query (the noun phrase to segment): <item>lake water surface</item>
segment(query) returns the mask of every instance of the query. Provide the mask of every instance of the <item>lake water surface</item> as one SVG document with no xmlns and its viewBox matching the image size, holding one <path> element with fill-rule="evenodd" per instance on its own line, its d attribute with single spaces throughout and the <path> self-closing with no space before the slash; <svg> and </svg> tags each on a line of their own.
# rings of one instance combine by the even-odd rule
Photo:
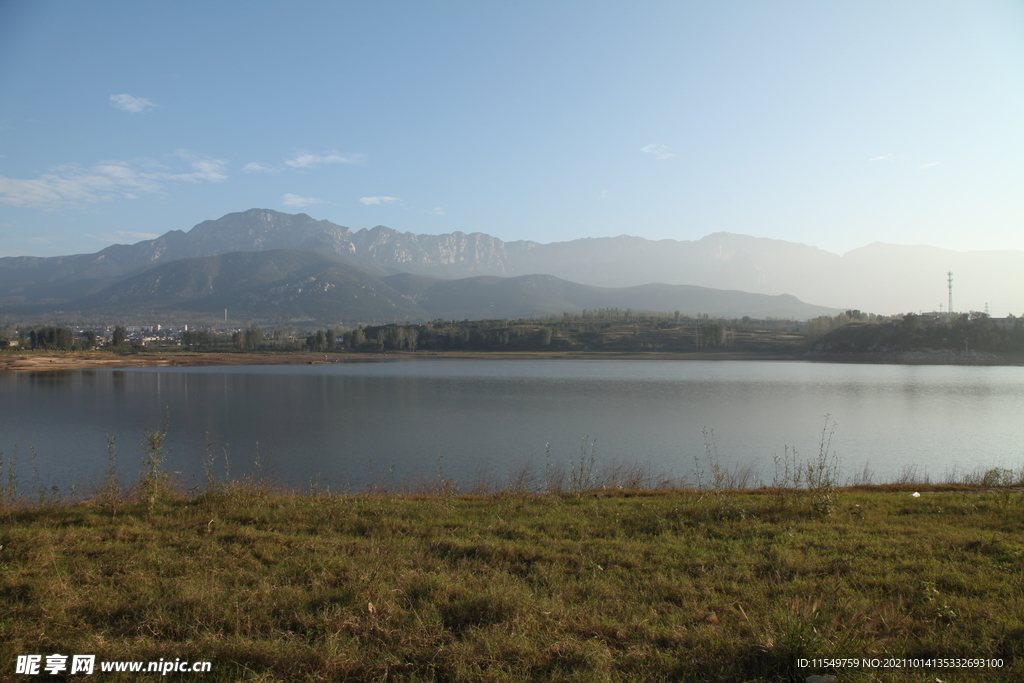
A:
<svg viewBox="0 0 1024 683">
<path fill-rule="evenodd" d="M 825 421 L 836 423 L 831 445 L 847 478 L 869 466 L 877 480 L 894 480 L 910 467 L 938 479 L 952 472 L 1024 465 L 1024 367 L 907 366 L 770 361 L 598 360 L 420 360 L 275 366 L 173 368 L 0 374 L 0 447 L 8 464 L 16 446 L 20 484 L 29 486 L 37 471 L 45 486 L 99 481 L 107 462 L 107 435 L 116 436 L 120 471 L 133 478 L 140 465 L 142 432 L 169 423 L 167 467 L 186 481 L 201 481 L 206 452 L 229 453 L 232 476 L 251 470 L 257 451 L 263 466 L 281 484 L 304 486 L 315 480 L 334 489 L 356 489 L 375 481 L 437 480 L 439 473 L 467 485 L 487 471 L 500 480 L 528 465 L 539 471 L 578 459 L 584 436 L 599 468 L 610 463 L 646 465 L 656 472 L 694 479 L 695 458 L 704 462 L 707 444 L 724 467 L 750 467 L 770 482 L 774 470 L 773 457 L 795 447 L 802 457 L 816 455 Z"/>
</svg>

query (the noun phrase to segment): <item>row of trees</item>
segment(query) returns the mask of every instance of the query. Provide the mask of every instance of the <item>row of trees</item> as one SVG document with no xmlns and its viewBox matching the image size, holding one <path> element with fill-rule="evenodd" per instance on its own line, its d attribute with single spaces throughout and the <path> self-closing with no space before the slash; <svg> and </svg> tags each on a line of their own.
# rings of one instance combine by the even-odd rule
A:
<svg viewBox="0 0 1024 683">
<path fill-rule="evenodd" d="M 49 326 L 30 330 L 27 335 L 23 332 L 19 333 L 22 343 L 33 349 L 64 350 L 88 350 L 97 347 L 98 335 L 94 330 L 83 330 L 76 339 L 74 332 L 70 328 L 55 326 Z M 118 326 L 113 330 L 111 344 L 115 346 L 122 346 L 127 338 L 126 329 L 122 326 Z"/>
<path fill-rule="evenodd" d="M 428 324 L 371 326 L 346 333 L 344 337 L 345 348 L 356 350 L 394 350 L 398 351 L 431 350 L 445 351 L 460 350 L 518 350 L 547 347 L 552 344 L 553 332 L 550 326 L 539 326 L 535 323 L 511 323 L 507 321 L 435 321 Z"/>
<path fill-rule="evenodd" d="M 181 345 L 189 349 L 210 351 L 232 349 L 244 352 L 262 350 L 305 350 L 315 352 L 337 351 L 340 341 L 346 350 L 366 351 L 467 350 L 529 350 L 586 348 L 618 350 L 656 348 L 653 344 L 641 339 L 653 331 L 688 329 L 694 340 L 693 348 L 720 347 L 726 343 L 728 331 L 724 323 L 686 318 L 681 324 L 656 318 L 640 321 L 635 318 L 627 324 L 624 316 L 618 315 L 612 320 L 576 317 L 569 321 L 552 319 L 541 325 L 537 320 L 461 321 L 435 321 L 423 324 L 394 324 L 353 329 L 341 334 L 329 327 L 306 334 L 304 341 L 295 341 L 292 332 L 279 332 L 274 340 L 268 340 L 262 328 L 255 326 L 230 333 L 201 330 L 185 330 L 181 336 Z M 29 334 L 31 348 L 52 349 L 92 348 L 96 343 L 96 332 L 85 331 L 76 345 L 71 329 L 54 327 L 34 330 Z M 118 325 L 112 333 L 111 346 L 120 347 L 128 343 L 126 329 Z"/>
<path fill-rule="evenodd" d="M 244 351 L 258 350 L 263 346 L 264 340 L 264 334 L 262 329 L 258 327 L 252 327 L 248 329 L 236 331 L 232 334 L 232 342 L 239 350 Z"/>
<path fill-rule="evenodd" d="M 855 322 L 875 321 L 880 322 L 890 319 L 885 316 L 877 316 L 873 314 L 868 314 L 856 309 L 852 309 L 835 316 L 820 316 L 808 321 L 804 330 L 804 334 L 808 341 L 815 341 L 833 331 Z"/>
<path fill-rule="evenodd" d="M 944 324 L 924 320 L 921 316 L 911 313 L 882 324 L 863 323 L 846 325 L 828 332 L 819 339 L 816 348 L 823 351 L 838 352 L 903 351 L 928 348 L 937 349 L 974 350 L 992 352 L 1024 352 L 1024 319 L 1019 320 L 1011 327 L 997 325 L 986 313 L 973 312 L 968 314 L 963 314 Z"/>
<path fill-rule="evenodd" d="M 332 351 L 336 350 L 337 342 L 337 336 L 334 330 L 328 328 L 319 330 L 307 336 L 305 342 L 306 349 L 310 351 Z"/>
<path fill-rule="evenodd" d="M 639 322 L 668 321 L 678 322 L 690 318 L 677 310 L 672 312 L 638 309 L 601 308 L 590 310 L 585 309 L 578 313 L 574 312 L 564 312 L 560 315 L 544 316 L 537 320 L 570 322 L 585 321 L 635 321 Z"/>
<path fill-rule="evenodd" d="M 35 330 L 31 330 L 29 334 L 29 341 L 31 349 L 46 349 L 69 350 L 75 347 L 75 342 L 73 333 L 69 328 L 53 327 L 46 327 Z"/>
<path fill-rule="evenodd" d="M 182 333 L 182 345 L 193 349 L 198 348 L 210 348 L 219 343 L 223 343 L 225 341 L 217 337 L 219 336 L 207 331 L 187 330 Z"/>
<path fill-rule="evenodd" d="M 27 337 L 23 339 L 31 349 L 70 350 L 88 350 L 97 347 L 98 335 L 94 330 L 83 330 L 76 339 L 72 330 L 65 327 L 52 326 L 29 330 Z M 123 346 L 127 340 L 127 334 L 125 326 L 116 326 L 112 333 L 111 346 Z"/>
<path fill-rule="evenodd" d="M 946 325 L 928 325 L 918 316 L 909 313 L 896 327 L 902 331 L 904 338 L 913 335 L 914 341 L 919 345 L 926 345 L 932 348 L 950 348 L 996 352 L 1003 351 L 1024 351 L 1024 320 L 1018 320 L 1012 328 L 999 327 L 985 312 L 971 312 L 959 316 Z"/>
<path fill-rule="evenodd" d="M 235 350 L 244 352 L 257 351 L 298 351 L 304 348 L 302 342 L 294 340 L 290 330 L 279 330 L 269 335 L 258 325 L 246 329 L 220 333 L 204 330 L 190 330 L 183 332 L 181 337 L 182 345 L 192 350 Z M 306 348 L 311 348 L 307 343 Z"/>
<path fill-rule="evenodd" d="M 34 349 L 69 350 L 88 350 L 94 348 L 97 342 L 97 334 L 91 330 L 83 331 L 76 340 L 74 334 L 71 329 L 62 327 L 44 327 L 39 329 L 31 330 L 28 334 L 27 340 L 29 348 Z"/>
<path fill-rule="evenodd" d="M 913 313 L 897 319 L 893 325 L 870 324 L 889 320 L 852 309 L 835 316 L 821 316 L 805 323 L 783 320 L 713 319 L 703 314 L 693 317 L 668 312 L 602 309 L 533 319 L 462 321 L 436 319 L 428 323 L 373 325 L 343 331 L 327 327 L 310 332 L 278 327 L 269 336 L 258 325 L 228 333 L 192 329 L 181 334 L 182 346 L 195 350 L 304 350 L 314 352 L 331 352 L 341 348 L 351 351 L 406 351 L 429 350 L 446 351 L 595 350 L 618 351 L 643 350 L 692 351 L 730 347 L 761 352 L 775 350 L 798 351 L 801 336 L 806 341 L 823 341 L 849 349 L 923 346 L 925 342 L 938 347 L 960 344 L 970 337 L 973 349 L 1016 349 L 1016 338 L 1010 330 L 1001 329 L 983 314 L 966 315 L 947 326 L 924 325 Z M 95 347 L 96 333 L 84 332 L 77 341 L 68 328 L 50 327 L 31 331 L 28 340 L 32 348 L 70 349 Z M 116 348 L 128 342 L 125 327 L 115 327 L 111 342 Z"/>
<path fill-rule="evenodd" d="M 724 347 L 730 338 L 730 330 L 724 322 L 702 319 L 684 318 L 677 322 L 670 317 L 632 318 L 617 314 L 611 319 L 588 318 L 574 314 L 567 317 L 552 316 L 531 320 L 450 321 L 438 320 L 422 324 L 394 324 L 361 328 L 345 333 L 343 340 L 346 349 L 353 350 L 521 351 L 528 350 L 650 350 L 670 347 L 675 350 L 695 350 Z"/>
</svg>

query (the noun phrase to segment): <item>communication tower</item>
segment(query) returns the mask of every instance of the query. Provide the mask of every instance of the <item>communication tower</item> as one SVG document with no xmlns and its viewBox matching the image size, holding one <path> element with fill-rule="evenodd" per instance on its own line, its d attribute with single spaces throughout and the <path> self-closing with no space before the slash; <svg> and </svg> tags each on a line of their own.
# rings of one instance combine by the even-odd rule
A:
<svg viewBox="0 0 1024 683">
<path fill-rule="evenodd" d="M 948 313 L 951 314 L 953 313 L 952 292 L 953 273 L 950 270 L 948 273 Z"/>
</svg>

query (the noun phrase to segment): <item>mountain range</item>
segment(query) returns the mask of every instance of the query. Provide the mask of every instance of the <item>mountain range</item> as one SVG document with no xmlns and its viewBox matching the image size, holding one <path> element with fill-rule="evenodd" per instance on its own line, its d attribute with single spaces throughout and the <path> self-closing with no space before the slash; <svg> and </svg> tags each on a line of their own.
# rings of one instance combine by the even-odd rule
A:
<svg viewBox="0 0 1024 683">
<path fill-rule="evenodd" d="M 992 292 L 991 301 L 1024 308 L 1024 251 L 956 252 L 932 248 L 873 244 L 841 256 L 802 244 L 719 232 L 695 241 L 649 240 L 637 237 L 591 238 L 548 244 L 526 241 L 505 242 L 485 233 L 426 235 L 399 232 L 383 226 L 357 231 L 303 214 L 294 215 L 254 208 L 131 245 L 114 245 L 96 253 L 57 257 L 10 257 L 0 259 L 0 312 L 11 314 L 81 313 L 169 315 L 173 312 L 214 312 L 226 307 L 250 318 L 340 320 L 515 317 L 614 307 L 732 316 L 805 318 L 851 307 L 884 314 L 934 308 L 946 297 L 946 270 L 955 269 L 958 286 Z"/>
</svg>

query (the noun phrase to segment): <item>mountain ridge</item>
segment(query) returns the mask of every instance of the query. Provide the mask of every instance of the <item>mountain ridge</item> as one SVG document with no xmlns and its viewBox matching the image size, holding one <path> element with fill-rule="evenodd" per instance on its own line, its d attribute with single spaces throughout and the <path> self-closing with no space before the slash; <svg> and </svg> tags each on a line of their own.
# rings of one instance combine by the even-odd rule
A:
<svg viewBox="0 0 1024 683">
<path fill-rule="evenodd" d="M 513 277 L 481 276 L 449 280 L 403 273 L 379 277 L 324 254 L 310 250 L 270 250 L 178 259 L 122 280 L 97 293 L 69 303 L 68 310 L 108 318 L 119 311 L 160 316 L 218 315 L 222 309 L 231 309 L 233 319 L 266 322 L 312 321 L 353 323 L 374 320 L 401 320 L 518 318 L 602 308 L 703 312 L 729 317 L 768 315 L 775 317 L 806 317 L 835 311 L 803 303 L 792 297 L 776 297 L 687 286 L 645 285 L 637 288 L 607 289 L 569 282 L 549 275 L 526 275 Z"/>
<path fill-rule="evenodd" d="M 505 242 L 484 232 L 420 235 L 380 225 L 358 231 L 304 214 L 287 214 L 267 209 L 252 209 L 196 224 L 188 233 L 178 230 L 131 245 L 113 245 L 93 254 L 52 257 L 8 257 L 0 259 L 0 307 L 30 304 L 61 305 L 98 292 L 120 280 L 175 259 L 284 248 L 315 251 L 380 277 L 404 273 L 447 279 L 487 275 L 506 277 L 546 274 L 584 285 L 615 288 L 652 284 L 689 285 L 770 295 L 791 294 L 799 299 L 832 308 L 854 308 L 886 314 L 931 309 L 946 299 L 946 270 L 957 273 L 955 300 L 995 304 L 997 310 L 1024 311 L 1024 254 L 1016 251 L 955 252 L 936 248 L 873 243 L 839 255 L 805 244 L 726 232 L 712 233 L 694 241 L 653 240 L 627 235 L 591 238 L 545 244 L 527 240 Z"/>
</svg>

